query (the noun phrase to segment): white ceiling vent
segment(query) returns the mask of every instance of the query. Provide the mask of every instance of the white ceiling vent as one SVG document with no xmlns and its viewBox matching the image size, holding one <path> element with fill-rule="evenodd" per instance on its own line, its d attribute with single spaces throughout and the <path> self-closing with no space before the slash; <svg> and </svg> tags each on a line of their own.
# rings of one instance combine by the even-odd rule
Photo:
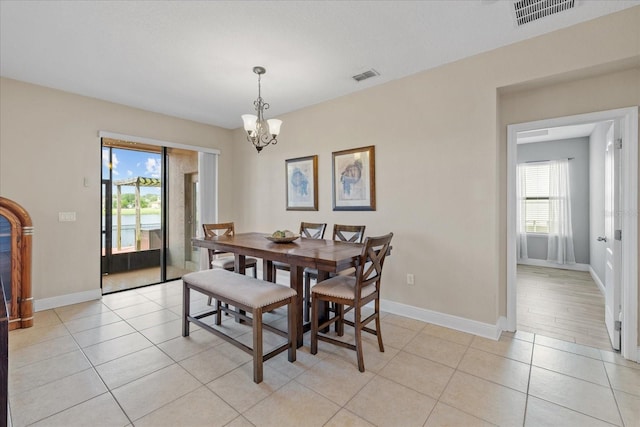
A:
<svg viewBox="0 0 640 427">
<path fill-rule="evenodd" d="M 513 3 L 516 22 L 518 26 L 520 26 L 560 12 L 574 8 L 576 4 L 576 0 L 515 0 Z"/>
<path fill-rule="evenodd" d="M 372 69 L 369 70 L 364 72 L 360 74 L 352 76 L 352 78 L 358 82 L 359 82 L 372 77 L 378 76 L 379 74 L 376 70 Z"/>
</svg>

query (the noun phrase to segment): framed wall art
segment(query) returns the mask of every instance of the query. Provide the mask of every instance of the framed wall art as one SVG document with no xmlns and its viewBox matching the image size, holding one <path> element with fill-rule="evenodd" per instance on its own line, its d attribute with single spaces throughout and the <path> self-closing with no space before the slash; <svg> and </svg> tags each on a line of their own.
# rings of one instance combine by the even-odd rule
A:
<svg viewBox="0 0 640 427">
<path fill-rule="evenodd" d="M 333 184 L 333 211 L 348 210 L 376 210 L 375 189 L 375 146 L 368 146 L 354 149 L 332 152 Z"/>
<path fill-rule="evenodd" d="M 286 210 L 303 210 L 318 211 L 318 155 L 303 157 L 286 160 Z"/>
</svg>

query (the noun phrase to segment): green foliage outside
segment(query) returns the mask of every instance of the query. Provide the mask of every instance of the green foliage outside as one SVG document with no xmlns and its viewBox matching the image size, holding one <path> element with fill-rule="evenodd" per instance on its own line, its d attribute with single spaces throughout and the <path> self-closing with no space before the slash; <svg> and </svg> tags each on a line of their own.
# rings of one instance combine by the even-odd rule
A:
<svg viewBox="0 0 640 427">
<path fill-rule="evenodd" d="M 159 215 L 161 213 L 161 209 L 159 208 L 141 208 L 141 215 L 150 215 L 155 214 Z M 135 215 L 135 208 L 127 208 L 125 209 L 121 209 L 121 215 Z M 112 211 L 112 215 L 117 215 L 117 209 L 114 208 Z"/>
<path fill-rule="evenodd" d="M 140 196 L 141 214 L 144 215 L 159 215 L 161 212 L 159 195 L 148 194 Z M 135 215 L 135 194 L 126 193 L 121 195 L 121 215 Z M 117 198 L 114 198 L 112 205 L 112 214 L 117 215 Z"/>
<path fill-rule="evenodd" d="M 124 209 L 135 209 L 135 194 L 130 193 L 126 193 L 121 195 L 121 207 Z M 152 194 L 145 195 L 140 195 L 140 205 L 143 209 L 151 207 L 154 203 L 159 201 L 158 195 Z M 113 208 L 116 209 L 117 207 L 117 198 L 113 198 Z"/>
</svg>

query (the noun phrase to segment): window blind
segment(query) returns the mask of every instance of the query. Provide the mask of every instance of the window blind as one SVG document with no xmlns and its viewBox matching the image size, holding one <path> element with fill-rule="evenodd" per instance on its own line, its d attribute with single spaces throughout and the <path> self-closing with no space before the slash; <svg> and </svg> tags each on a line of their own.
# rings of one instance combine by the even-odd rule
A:
<svg viewBox="0 0 640 427">
<path fill-rule="evenodd" d="M 550 171 L 548 162 L 528 164 L 524 165 L 525 169 L 526 189 L 525 200 L 526 198 L 525 209 L 526 231 L 536 233 L 548 233 L 549 229 L 549 175 Z"/>
</svg>

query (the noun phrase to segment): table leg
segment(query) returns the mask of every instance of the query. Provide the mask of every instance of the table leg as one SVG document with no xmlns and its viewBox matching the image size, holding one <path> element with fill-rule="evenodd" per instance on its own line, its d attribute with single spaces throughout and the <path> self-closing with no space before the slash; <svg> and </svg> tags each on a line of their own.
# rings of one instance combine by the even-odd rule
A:
<svg viewBox="0 0 640 427">
<path fill-rule="evenodd" d="M 290 265 L 290 285 L 297 293 L 296 315 L 297 333 L 297 347 L 300 348 L 303 344 L 303 335 L 304 331 L 303 324 L 303 312 L 302 314 L 304 298 L 303 291 L 304 293 L 304 282 L 303 277 L 304 267 L 296 265 Z"/>
<path fill-rule="evenodd" d="M 245 274 L 246 262 L 246 256 L 241 254 L 235 253 L 234 264 L 234 268 L 236 273 Z"/>
<path fill-rule="evenodd" d="M 263 280 L 267 281 L 268 282 L 275 282 L 273 275 L 273 261 L 267 259 L 263 259 Z"/>
</svg>

